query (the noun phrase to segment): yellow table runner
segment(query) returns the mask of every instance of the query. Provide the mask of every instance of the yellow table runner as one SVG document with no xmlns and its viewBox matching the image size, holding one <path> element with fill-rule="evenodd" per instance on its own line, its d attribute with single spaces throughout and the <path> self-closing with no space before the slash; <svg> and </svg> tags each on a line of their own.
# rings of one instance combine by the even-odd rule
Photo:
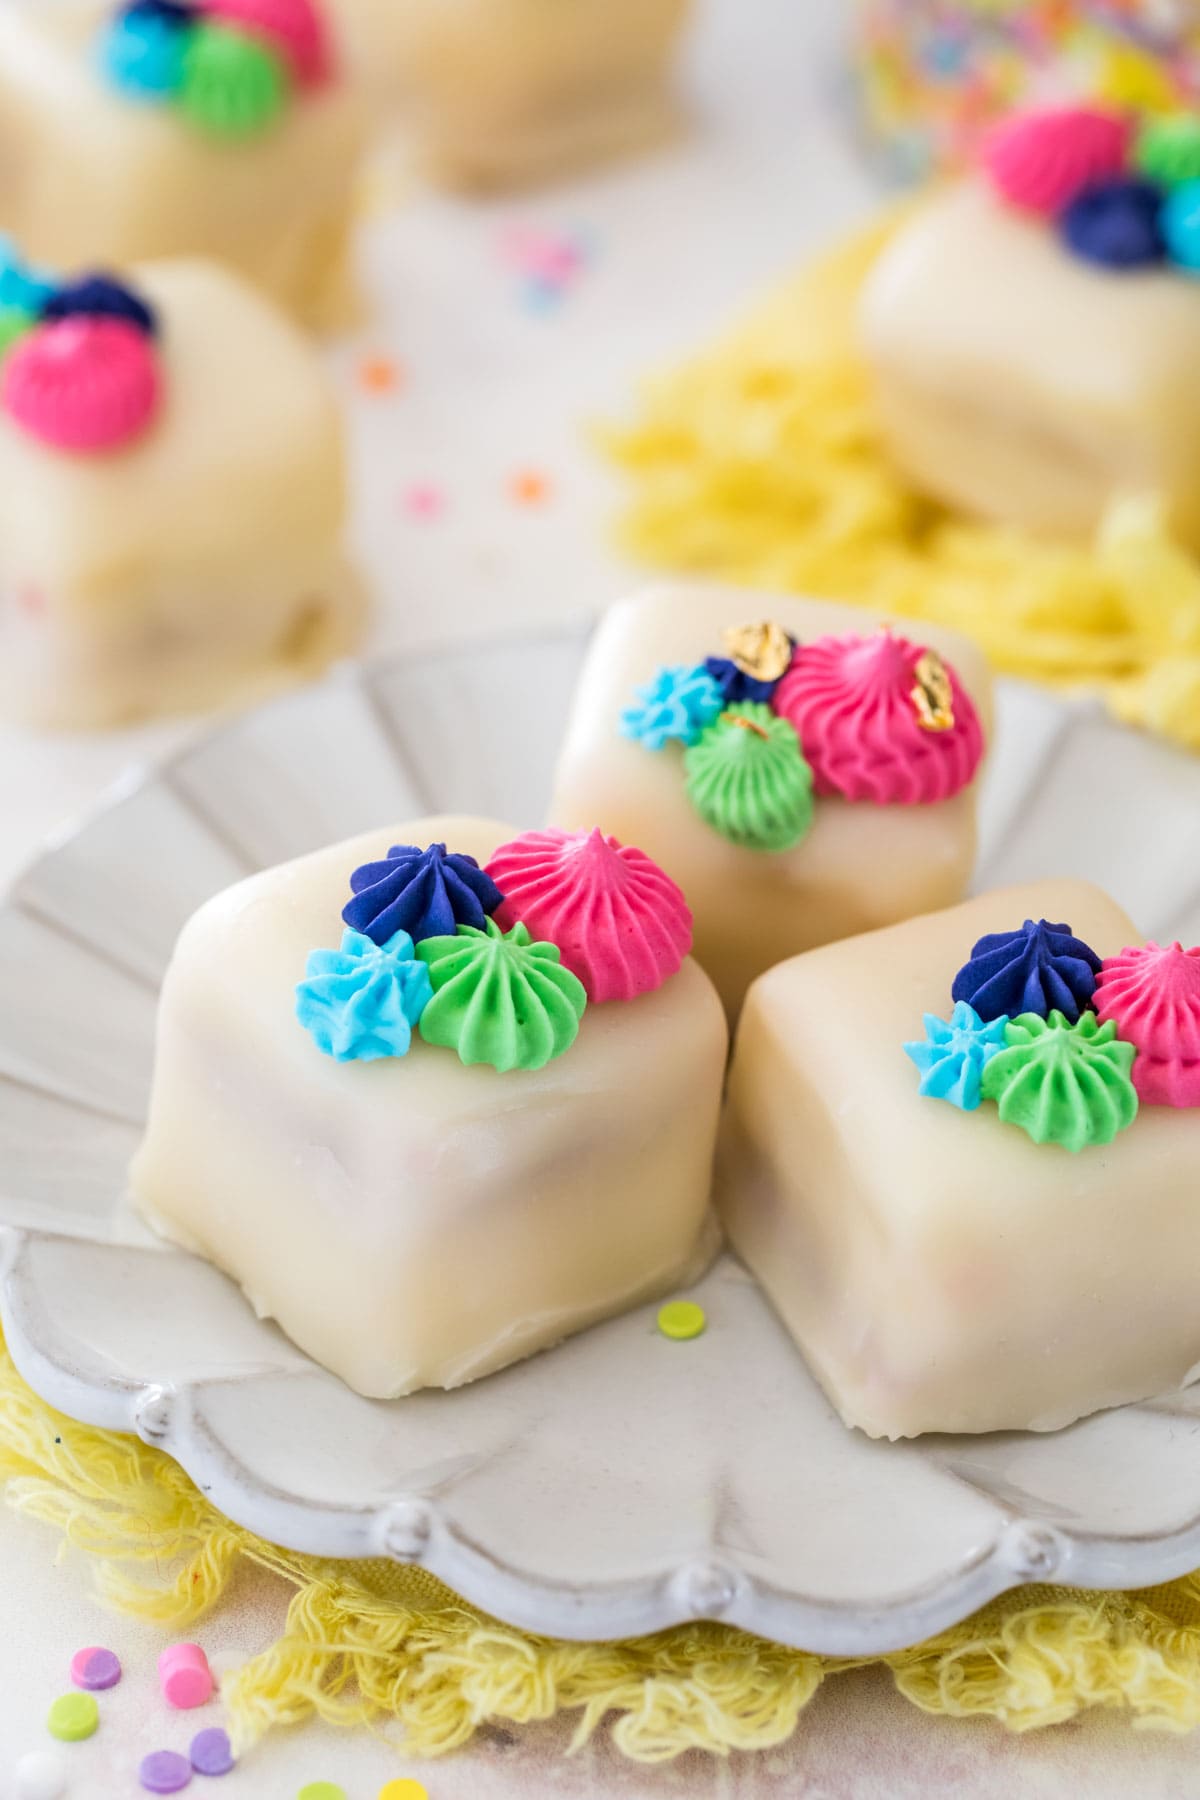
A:
<svg viewBox="0 0 1200 1800">
<path fill-rule="evenodd" d="M 670 569 L 774 589 L 826 595 L 962 629 L 978 639 L 1000 668 L 1067 687 L 1099 690 L 1118 715 L 1200 749 L 1200 565 L 1166 536 L 1151 502 L 1118 506 L 1094 545 L 1067 545 L 964 519 L 917 497 L 906 487 L 876 441 L 866 375 L 854 338 L 855 300 L 866 270 L 895 225 L 895 214 L 785 283 L 723 341 L 674 373 L 650 383 L 635 423 L 603 435 L 606 447 L 632 478 L 635 496 L 621 527 L 622 544 L 641 560 Z"/>
<path fill-rule="evenodd" d="M 922 1646 L 880 1659 L 840 1660 L 789 1651 L 724 1625 L 690 1625 L 627 1643 L 583 1645 L 533 1637 L 488 1619 L 424 1573 L 383 1562 L 334 1562 L 283 1551 L 225 1520 L 168 1457 L 135 1439 L 70 1422 L 34 1396 L 0 1346 L 0 1474 L 15 1509 L 54 1526 L 93 1562 L 96 1587 L 105 1603 L 175 1633 L 218 1605 L 243 1561 L 273 1572 L 294 1588 L 283 1633 L 222 1684 L 235 1747 L 241 1754 L 273 1727 L 313 1715 L 347 1727 L 399 1723 L 407 1752 L 429 1758 L 462 1746 L 486 1723 L 524 1724 L 568 1710 L 578 1715 L 577 1745 L 608 1721 L 620 1751 L 643 1762 L 666 1761 L 693 1747 L 716 1753 L 764 1749 L 787 1740 L 822 1681 L 871 1660 L 889 1666 L 899 1690 L 917 1707 L 951 1716 L 992 1716 L 1018 1731 L 1056 1723 L 1091 1707 L 1128 1708 L 1137 1723 L 1182 1730 L 1200 1721 L 1200 1576 L 1123 1596 L 1034 1587 L 1011 1594 Z"/>
</svg>

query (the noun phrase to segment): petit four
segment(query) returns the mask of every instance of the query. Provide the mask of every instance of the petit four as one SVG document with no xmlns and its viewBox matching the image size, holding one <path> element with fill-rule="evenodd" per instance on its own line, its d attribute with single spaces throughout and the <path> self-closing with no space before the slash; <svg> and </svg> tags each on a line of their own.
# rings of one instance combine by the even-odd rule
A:
<svg viewBox="0 0 1200 1800">
<path fill-rule="evenodd" d="M 189 262 L 146 264 L 122 279 L 96 274 L 60 282 L 0 247 L 0 709 L 26 722 L 56 726 L 106 726 L 144 715 L 212 705 L 254 686 L 313 673 L 353 643 L 363 610 L 361 591 L 342 550 L 344 462 L 337 406 L 318 357 L 296 327 L 250 287 L 218 266 Z"/>
<path fill-rule="evenodd" d="M 352 85 L 339 79 L 335 46 L 320 0 L 66 0 L 55 6 L 0 7 L 0 228 L 19 240 L 34 260 L 75 265 L 96 261 L 123 265 L 149 258 L 200 255 L 225 261 L 307 322 L 323 322 L 343 307 L 352 192 L 364 139 L 363 106 Z"/>
<path fill-rule="evenodd" d="M 773 963 L 822 943 L 952 902 L 964 892 L 975 853 L 975 783 L 989 727 L 990 682 L 982 657 L 966 640 L 942 629 L 918 640 L 889 629 L 877 615 L 832 603 L 683 586 L 658 590 L 614 607 L 598 629 L 581 679 L 556 776 L 550 818 L 571 829 L 595 819 L 622 838 L 642 844 L 684 889 L 695 912 L 696 952 L 732 1014 L 755 976 Z"/>
<path fill-rule="evenodd" d="M 1090 534 L 1120 498 L 1153 498 L 1181 542 L 1200 549 L 1200 387 L 1190 375 L 1200 357 L 1200 125 L 1193 117 L 1152 121 L 1138 129 L 1120 113 L 1073 105 L 1012 117 L 986 140 L 978 173 L 919 207 L 880 255 L 862 290 L 860 322 L 880 429 L 897 467 L 917 489 L 973 515 L 1065 537 Z"/>
<path fill-rule="evenodd" d="M 461 187 L 494 188 L 543 180 L 595 161 L 635 151 L 668 134 L 679 116 L 669 84 L 670 61 L 689 8 L 684 0 L 532 0 L 336 0 L 345 11 L 347 40 L 361 62 L 392 70 L 402 100 L 404 124 L 433 177 Z"/>
<path fill-rule="evenodd" d="M 469 1382 L 699 1274 L 716 1247 L 709 1194 L 728 1033 L 711 983 L 689 956 L 690 915 L 681 891 L 646 855 L 596 831 L 517 833 L 480 819 L 432 818 L 338 845 L 251 878 L 213 898 L 185 926 L 164 984 L 147 1135 L 131 1172 L 136 1203 L 164 1234 L 212 1259 L 304 1350 L 363 1394 L 382 1397 Z"/>
<path fill-rule="evenodd" d="M 1142 943 L 1124 913 L 1102 891 L 1078 881 L 1046 881 L 1003 891 L 797 957 L 768 971 L 748 994 L 735 1047 L 717 1185 L 719 1207 L 733 1246 L 758 1279 L 844 1420 L 874 1436 L 1056 1428 L 1100 1408 L 1147 1398 L 1187 1382 L 1200 1365 L 1195 1271 L 1200 1253 L 1200 949 Z"/>
</svg>

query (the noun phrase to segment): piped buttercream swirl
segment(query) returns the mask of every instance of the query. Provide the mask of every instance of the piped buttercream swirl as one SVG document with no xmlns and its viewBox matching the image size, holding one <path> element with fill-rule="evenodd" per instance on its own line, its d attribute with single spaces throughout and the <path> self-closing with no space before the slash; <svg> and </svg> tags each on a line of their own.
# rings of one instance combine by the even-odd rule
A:
<svg viewBox="0 0 1200 1800">
<path fill-rule="evenodd" d="M 426 1041 L 455 1050 L 464 1065 L 488 1064 L 500 1072 L 537 1070 L 567 1050 L 575 1040 L 588 998 L 580 980 L 561 964 L 558 946 L 534 940 L 523 922 L 506 933 L 490 918 L 483 930 L 461 925 L 454 936 L 430 937 L 417 946 L 416 955 L 428 968 L 434 992 L 421 1017 L 419 1030 Z"/>
<path fill-rule="evenodd" d="M 364 864 L 351 874 L 352 899 L 342 908 L 344 922 L 379 943 L 385 943 L 399 930 L 407 931 L 416 944 L 429 937 L 451 935 L 460 924 L 482 929 L 503 898 L 500 889 L 472 856 L 450 852 L 444 842 L 422 848 L 414 845 L 393 845 L 385 860 Z"/>
<path fill-rule="evenodd" d="M 1131 124 L 1124 116 L 1092 105 L 1053 106 L 1017 113 L 1000 123 L 986 138 L 981 151 L 981 164 L 1001 197 L 1015 208 L 1045 217 L 1055 215 L 1088 188 L 1123 173 L 1131 141 Z"/>
<path fill-rule="evenodd" d="M 657 988 L 678 970 L 692 943 L 692 915 L 681 890 L 647 854 L 597 830 L 572 834 L 555 829 L 527 833 L 498 849 L 486 868 L 506 897 L 494 917 L 504 929 L 522 922 L 538 937 L 559 946 L 563 965 L 580 979 L 591 1002 L 629 1001 Z"/>
<path fill-rule="evenodd" d="M 684 755 L 687 798 L 707 824 L 740 848 L 780 852 L 796 846 L 807 833 L 813 820 L 812 773 L 802 753 L 796 731 L 787 720 L 776 716 L 767 705 L 747 702 L 727 710 Z"/>
<path fill-rule="evenodd" d="M 1093 1013 L 1086 1013 L 1073 1023 L 1056 1010 L 1046 1019 L 1030 1012 L 1010 1021 L 1006 1027 L 1006 1047 L 985 1064 L 981 1080 L 983 1097 L 997 1103 L 1001 1120 L 1021 1127 L 1036 1143 L 1055 1143 L 1072 1152 L 1108 1143 L 1135 1120 L 1139 1100 L 1129 1073 L 1136 1053 L 1133 1044 L 1118 1041 L 1113 1023 L 1100 1024 Z"/>
<path fill-rule="evenodd" d="M 1152 942 L 1142 947 L 1127 948 L 1102 963 L 1093 999 L 1098 1018 L 1113 1024 L 1121 1037 L 1135 1046 L 1137 1054 L 1133 1067 L 1133 1083 L 1143 1103 L 1184 1108 L 1200 1106 L 1200 945 L 1186 950 L 1179 941 L 1163 947 Z"/>
<path fill-rule="evenodd" d="M 401 930 L 382 946 L 348 928 L 338 950 L 318 949 L 309 954 L 305 978 L 296 989 L 296 1015 L 322 1052 L 340 1061 L 371 1060 L 404 1056 L 410 1047 L 412 1030 L 433 993 L 429 972 L 415 957 L 412 939 Z"/>
<path fill-rule="evenodd" d="M 1037 1014 L 1044 1018 L 1055 1009 L 1073 1023 L 1090 1003 L 1102 961 L 1088 945 L 1072 935 L 1069 924 L 1027 919 L 1018 930 L 985 935 L 974 944 L 970 959 L 958 972 L 952 985 L 952 999 L 970 1004 L 984 1021 L 1005 1015 Z"/>
<path fill-rule="evenodd" d="M 814 774 L 816 793 L 884 805 L 931 803 L 949 798 L 972 781 L 983 753 L 983 734 L 977 711 L 953 669 L 938 658 L 939 684 L 948 687 L 948 707 L 935 716 L 926 694 L 927 670 L 934 659 L 929 649 L 887 630 L 868 635 L 852 634 L 823 637 L 800 647 L 774 695 L 774 709 L 794 726 Z"/>
</svg>

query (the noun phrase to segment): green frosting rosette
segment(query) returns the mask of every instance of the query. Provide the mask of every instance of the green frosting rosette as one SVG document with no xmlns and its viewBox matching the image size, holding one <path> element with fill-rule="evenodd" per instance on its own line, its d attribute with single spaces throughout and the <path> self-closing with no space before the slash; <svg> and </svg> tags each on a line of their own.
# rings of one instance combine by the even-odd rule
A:
<svg viewBox="0 0 1200 1800">
<path fill-rule="evenodd" d="M 416 946 L 416 955 L 428 968 L 434 993 L 420 1014 L 419 1033 L 429 1043 L 455 1050 L 463 1064 L 488 1064 L 500 1072 L 538 1069 L 570 1048 L 576 1037 L 588 998 L 580 979 L 561 965 L 558 946 L 533 940 L 525 924 L 517 922 L 507 934 L 489 917 L 483 930 L 461 924 L 454 935 L 427 938 Z"/>
<path fill-rule="evenodd" d="M 803 755 L 795 728 L 764 703 L 748 702 L 729 707 L 684 754 L 687 795 L 698 813 L 712 827 L 740 848 L 779 852 L 795 847 L 808 832 L 813 818 L 812 772 Z"/>
<path fill-rule="evenodd" d="M 1010 1021 L 1005 1030 L 1006 1047 L 989 1059 L 982 1071 L 982 1097 L 997 1103 L 1001 1120 L 1021 1127 L 1037 1143 L 1056 1143 L 1073 1152 L 1109 1143 L 1134 1121 L 1139 1101 L 1130 1076 L 1136 1047 L 1117 1038 L 1114 1023 L 1100 1024 L 1093 1012 L 1084 1012 L 1074 1025 L 1060 1011 L 1052 1010 L 1047 1019 L 1027 1012 Z"/>
<path fill-rule="evenodd" d="M 270 48 L 253 38 L 207 22 L 192 33 L 185 52 L 179 105 L 193 123 L 214 137 L 234 141 L 258 135 L 281 114 L 288 97 L 288 75 L 282 61 Z"/>
</svg>

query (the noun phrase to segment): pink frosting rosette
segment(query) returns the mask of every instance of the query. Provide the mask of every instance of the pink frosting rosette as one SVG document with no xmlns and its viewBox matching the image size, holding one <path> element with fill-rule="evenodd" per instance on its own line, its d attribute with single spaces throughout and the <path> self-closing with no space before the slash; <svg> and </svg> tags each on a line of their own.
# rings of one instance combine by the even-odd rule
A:
<svg viewBox="0 0 1200 1800">
<path fill-rule="evenodd" d="M 111 317 L 75 315 L 39 326 L 18 342 L 3 363 L 0 396 L 5 410 L 28 434 L 56 449 L 79 453 L 112 452 L 139 437 L 153 421 L 161 400 L 161 376 L 154 341 L 132 323 Z"/>
<path fill-rule="evenodd" d="M 814 775 L 815 793 L 883 805 L 932 803 L 950 798 L 972 781 L 984 751 L 983 731 L 975 706 L 952 668 L 927 649 L 889 631 L 824 637 L 799 647 L 772 700 L 774 710 L 793 725 Z"/>
<path fill-rule="evenodd" d="M 1181 1108 L 1200 1106 L 1200 946 L 1185 950 L 1179 941 L 1165 947 L 1151 942 L 1142 947 L 1127 948 L 1102 963 L 1092 1003 L 1101 1022 L 1114 1022 L 1119 1037 L 1135 1045 L 1138 1052 L 1132 1071 L 1133 1084 L 1143 1103 Z"/>
<path fill-rule="evenodd" d="M 1055 216 L 1087 188 L 1125 173 L 1132 132 L 1130 120 L 1097 106 L 1070 105 L 1017 113 L 997 126 L 985 139 L 980 156 L 981 164 L 999 195 L 1013 207 L 1043 217 Z"/>
<path fill-rule="evenodd" d="M 486 870 L 505 896 L 494 917 L 505 931 L 521 921 L 536 938 L 558 945 L 563 965 L 580 979 L 591 1002 L 628 1001 L 657 988 L 678 971 L 692 944 L 692 915 L 681 890 L 649 856 L 595 829 L 574 834 L 553 829 L 525 834 L 498 849 Z"/>
<path fill-rule="evenodd" d="M 285 59 L 296 81 L 302 86 L 318 86 L 330 77 L 332 60 L 328 36 L 322 16 L 313 0 L 201 0 L 201 13 L 239 28 L 266 43 Z"/>
</svg>

